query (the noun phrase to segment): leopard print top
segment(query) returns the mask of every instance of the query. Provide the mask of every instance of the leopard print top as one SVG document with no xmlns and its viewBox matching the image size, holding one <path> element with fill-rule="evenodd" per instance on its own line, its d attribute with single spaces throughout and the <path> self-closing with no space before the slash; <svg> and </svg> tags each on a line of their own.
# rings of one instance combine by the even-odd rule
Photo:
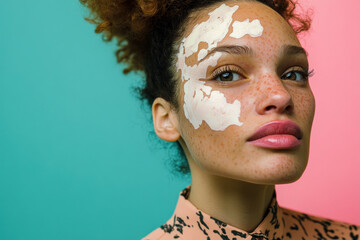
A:
<svg viewBox="0 0 360 240">
<path fill-rule="evenodd" d="M 280 240 L 285 239 L 308 240 L 312 239 L 321 240 L 334 239 L 345 240 L 360 240 L 360 230 L 359 226 L 352 225 L 345 223 L 317 217 L 287 209 L 278 206 L 275 195 L 269 207 L 267 215 L 255 230 L 251 232 L 246 232 L 223 222 L 199 210 L 186 199 L 190 190 L 189 186 L 181 192 L 175 211 L 172 217 L 164 224 L 141 240 L 168 240 L 172 239 L 187 240 Z"/>
</svg>

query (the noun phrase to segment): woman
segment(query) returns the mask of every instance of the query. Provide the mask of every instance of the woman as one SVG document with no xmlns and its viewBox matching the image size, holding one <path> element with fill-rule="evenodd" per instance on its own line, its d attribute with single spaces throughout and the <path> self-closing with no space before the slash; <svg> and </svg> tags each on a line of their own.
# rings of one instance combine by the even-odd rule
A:
<svg viewBox="0 0 360 240">
<path fill-rule="evenodd" d="M 310 20 L 293 14 L 295 4 L 291 0 L 257 1 L 253 0 L 223 1 L 216 0 L 160 1 L 82 1 L 97 15 L 97 19 L 91 21 L 98 24 L 97 32 L 105 31 L 108 41 L 114 36 L 118 38 L 121 47 L 117 53 L 119 62 L 127 63 L 129 67 L 126 71 L 135 70 L 145 71 L 146 83 L 141 95 L 152 107 L 154 127 L 157 136 L 166 141 L 179 143 L 187 160 L 179 169 L 185 173 L 190 168 L 192 183 L 180 195 L 176 209 L 169 221 L 144 238 L 148 240 L 157 239 L 359 239 L 359 227 L 308 215 L 279 207 L 276 201 L 274 185 L 296 181 L 304 171 L 308 160 L 310 132 L 314 115 L 315 103 L 308 81 L 310 75 L 306 51 L 301 47 L 296 34 L 309 28 Z"/>
</svg>

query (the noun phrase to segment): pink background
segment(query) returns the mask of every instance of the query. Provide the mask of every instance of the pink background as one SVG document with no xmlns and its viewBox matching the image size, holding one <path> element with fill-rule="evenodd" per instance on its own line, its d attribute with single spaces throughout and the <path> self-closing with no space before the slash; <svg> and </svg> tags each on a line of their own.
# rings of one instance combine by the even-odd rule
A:
<svg viewBox="0 0 360 240">
<path fill-rule="evenodd" d="M 360 191 L 359 182 L 360 160 L 359 156 L 360 144 L 359 140 L 360 128 L 360 93 L 360 63 L 359 59 L 360 51 L 360 1 L 356 0 L 318 0 L 314 1 L 302 0 L 300 2 L 304 9 L 313 9 L 313 22 L 312 29 L 306 34 L 300 37 L 309 54 L 310 68 L 315 68 L 315 75 L 309 80 L 316 99 L 316 112 L 312 130 L 309 164 L 302 178 L 296 183 L 278 186 L 277 191 L 280 205 L 320 216 L 352 223 L 360 225 Z"/>
</svg>

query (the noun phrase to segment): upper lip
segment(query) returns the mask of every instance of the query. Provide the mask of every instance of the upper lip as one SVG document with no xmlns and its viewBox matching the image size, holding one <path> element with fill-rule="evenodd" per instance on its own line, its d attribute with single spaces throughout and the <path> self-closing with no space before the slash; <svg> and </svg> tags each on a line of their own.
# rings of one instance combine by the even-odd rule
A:
<svg viewBox="0 0 360 240">
<path fill-rule="evenodd" d="M 295 136 L 298 139 L 302 139 L 303 135 L 303 134 L 300 128 L 295 122 L 288 120 L 283 120 L 281 121 L 273 121 L 266 124 L 257 129 L 255 133 L 248 139 L 248 141 L 252 141 L 269 135 L 282 134 L 286 134 Z"/>
</svg>

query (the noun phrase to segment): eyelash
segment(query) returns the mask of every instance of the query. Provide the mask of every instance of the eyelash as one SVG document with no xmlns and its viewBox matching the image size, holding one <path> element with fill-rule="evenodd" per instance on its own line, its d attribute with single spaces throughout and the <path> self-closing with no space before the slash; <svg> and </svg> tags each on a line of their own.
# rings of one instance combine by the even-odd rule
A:
<svg viewBox="0 0 360 240">
<path fill-rule="evenodd" d="M 310 70 L 312 71 L 307 71 L 297 70 L 293 69 L 293 70 L 287 72 L 282 75 L 281 78 L 287 74 L 292 73 L 297 73 L 301 74 L 304 79 L 300 81 L 308 81 L 308 79 L 314 75 L 314 69 Z M 294 81 L 298 82 L 301 80 L 295 80 Z"/>
<path fill-rule="evenodd" d="M 239 75 L 241 79 L 242 78 L 246 78 L 242 75 L 244 74 L 241 74 L 239 69 L 235 67 L 231 66 L 226 66 L 219 68 L 215 70 L 212 74 L 211 79 L 214 80 L 215 80 L 223 74 L 226 73 L 235 73 Z M 227 82 L 225 81 L 224 81 L 216 80 L 222 82 Z M 232 80 L 235 81 L 239 81 L 237 80 Z"/>
<path fill-rule="evenodd" d="M 212 80 L 214 80 L 222 82 L 226 82 L 227 81 L 215 80 L 219 77 L 224 73 L 235 73 L 239 75 L 240 77 L 245 78 L 236 67 L 229 66 L 225 66 L 221 68 L 215 70 L 211 77 Z M 308 71 L 296 70 L 294 69 L 283 74 L 280 78 L 281 78 L 287 74 L 292 72 L 301 74 L 304 79 L 304 80 L 301 81 L 308 81 L 308 79 L 314 75 L 314 69 L 310 70 L 312 71 Z M 293 80 L 298 82 L 300 81 L 298 80 Z M 235 81 L 239 81 L 237 80 L 232 80 Z M 229 82 L 231 82 L 230 80 Z"/>
</svg>

